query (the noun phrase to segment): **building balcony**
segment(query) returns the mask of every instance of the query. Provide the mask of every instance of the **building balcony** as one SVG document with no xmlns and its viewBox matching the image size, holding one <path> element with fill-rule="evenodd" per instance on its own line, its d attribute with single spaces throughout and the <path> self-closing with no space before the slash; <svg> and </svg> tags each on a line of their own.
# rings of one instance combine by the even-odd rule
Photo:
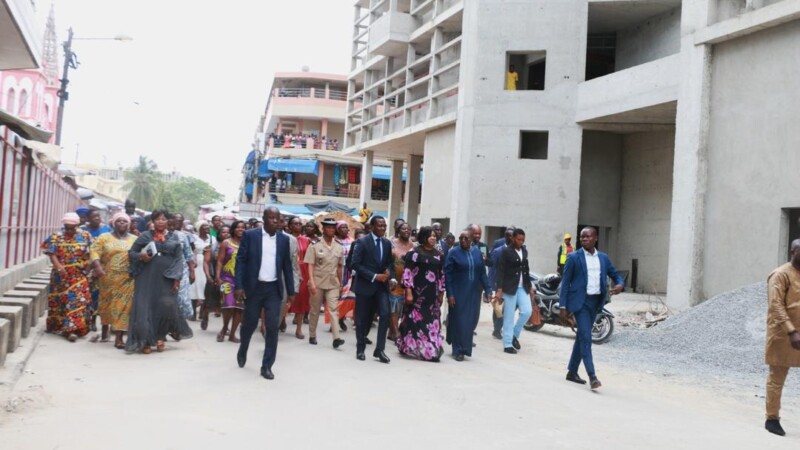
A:
<svg viewBox="0 0 800 450">
<path fill-rule="evenodd" d="M 396 11 L 389 11 L 379 18 L 370 26 L 369 35 L 369 52 L 373 55 L 396 56 L 405 54 L 410 39 L 410 35 L 417 27 L 415 19 L 409 14 Z"/>
<path fill-rule="evenodd" d="M 23 69 L 34 69 L 40 67 L 41 61 L 40 47 L 41 48 L 40 34 L 35 24 L 35 14 L 33 2 L 29 0 L 0 0 L 0 70 Z"/>
<path fill-rule="evenodd" d="M 339 122 L 343 122 L 345 118 L 347 98 L 347 92 L 342 89 L 288 88 L 275 88 L 272 94 L 270 115 L 276 117 L 310 119 L 326 119 Z"/>
<path fill-rule="evenodd" d="M 578 102 L 576 121 L 582 124 L 585 128 L 614 131 L 640 131 L 674 127 L 680 76 L 680 55 L 676 54 L 581 83 L 578 88 Z"/>
</svg>

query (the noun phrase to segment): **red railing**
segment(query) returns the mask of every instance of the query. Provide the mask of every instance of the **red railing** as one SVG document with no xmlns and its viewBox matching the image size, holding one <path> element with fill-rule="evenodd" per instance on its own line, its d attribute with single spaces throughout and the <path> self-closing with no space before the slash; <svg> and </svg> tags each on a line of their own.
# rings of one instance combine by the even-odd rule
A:
<svg viewBox="0 0 800 450">
<path fill-rule="evenodd" d="M 30 261 L 41 254 L 39 247 L 41 243 L 48 235 L 61 227 L 60 219 L 66 211 L 75 211 L 80 202 L 78 194 L 54 171 L 35 163 L 29 149 L 23 149 L 22 139 L 6 127 L 0 125 L 0 270 Z"/>
</svg>

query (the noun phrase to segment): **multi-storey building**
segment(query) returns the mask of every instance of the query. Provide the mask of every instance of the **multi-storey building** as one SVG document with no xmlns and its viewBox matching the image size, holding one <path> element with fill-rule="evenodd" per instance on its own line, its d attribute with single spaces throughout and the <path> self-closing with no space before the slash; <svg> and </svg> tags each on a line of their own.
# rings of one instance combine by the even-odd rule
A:
<svg viewBox="0 0 800 450">
<path fill-rule="evenodd" d="M 407 196 L 416 194 L 418 168 L 424 164 L 420 210 L 412 203 L 404 208 L 409 221 L 442 222 L 457 230 L 471 222 L 483 224 L 487 240 L 498 237 L 504 224 L 525 228 L 535 271 L 553 271 L 556 265 L 556 250 L 563 234 L 591 225 L 599 230 L 600 243 L 620 268 L 631 271 L 628 283 L 643 291 L 667 292 L 670 303 L 677 307 L 691 305 L 720 292 L 765 278 L 771 269 L 785 260 L 790 239 L 800 237 L 800 180 L 793 174 L 800 165 L 800 134 L 793 131 L 800 106 L 800 0 L 360 0 L 356 2 L 344 153 L 364 158 L 363 179 L 368 182 L 373 158 L 393 159 L 393 174 L 408 167 Z M 390 188 L 389 214 L 396 217 L 402 192 L 398 182 Z"/>
<path fill-rule="evenodd" d="M 346 156 L 342 154 L 347 93 L 347 76 L 304 71 L 304 72 L 276 73 L 264 113 L 260 120 L 253 149 L 249 154 L 245 167 L 240 199 L 240 214 L 247 216 L 259 216 L 264 204 L 276 203 L 284 210 L 295 213 L 310 213 L 304 205 L 328 200 L 337 202 L 354 209 L 358 207 L 363 185 L 361 181 L 361 159 L 356 156 Z M 374 211 L 386 211 L 390 175 L 388 167 L 377 167 L 370 182 L 370 194 L 366 201 Z"/>
</svg>

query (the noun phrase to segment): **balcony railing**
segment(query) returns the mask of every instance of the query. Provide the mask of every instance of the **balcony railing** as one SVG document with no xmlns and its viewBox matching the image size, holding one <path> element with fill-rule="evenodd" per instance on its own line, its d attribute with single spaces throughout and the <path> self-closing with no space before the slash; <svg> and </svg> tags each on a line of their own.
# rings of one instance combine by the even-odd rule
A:
<svg viewBox="0 0 800 450">
<path fill-rule="evenodd" d="M 322 196 L 338 198 L 359 198 L 360 194 L 360 184 L 353 184 L 336 187 L 323 187 L 321 191 L 314 185 L 293 185 L 286 188 L 277 188 L 275 184 L 270 184 L 268 192 L 271 201 L 277 200 L 280 201 L 281 194 Z M 388 200 L 388 192 L 372 190 L 371 199 L 377 201 L 384 201 Z M 261 201 L 266 201 L 265 195 L 262 195 Z"/>
<path fill-rule="evenodd" d="M 325 99 L 341 101 L 347 101 L 347 90 L 329 89 L 326 97 L 326 90 L 322 88 L 276 88 L 272 96 L 286 98 L 310 98 Z"/>
</svg>

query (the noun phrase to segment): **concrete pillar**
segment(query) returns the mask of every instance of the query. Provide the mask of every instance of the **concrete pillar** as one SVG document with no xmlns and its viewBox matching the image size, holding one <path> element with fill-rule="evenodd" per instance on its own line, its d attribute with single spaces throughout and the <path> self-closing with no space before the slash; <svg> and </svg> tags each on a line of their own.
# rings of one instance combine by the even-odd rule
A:
<svg viewBox="0 0 800 450">
<path fill-rule="evenodd" d="M 323 137 L 328 138 L 328 119 L 322 119 L 321 121 L 320 134 L 320 139 Z M 325 149 L 321 146 L 324 145 L 324 141 L 319 148 L 323 149 Z"/>
<path fill-rule="evenodd" d="M 411 155 L 408 160 L 407 165 L 406 194 L 405 192 L 405 219 L 411 228 L 417 228 L 417 223 L 419 212 L 420 184 L 420 174 L 422 159 L 421 155 Z"/>
<path fill-rule="evenodd" d="M 326 165 L 324 162 L 320 161 L 319 164 L 319 170 L 316 189 L 317 193 L 317 195 L 324 195 L 323 191 L 324 187 L 323 180 L 324 182 L 324 177 Z"/>
<path fill-rule="evenodd" d="M 369 203 L 371 200 L 371 190 L 373 175 L 373 170 L 374 152 L 365 150 L 362 165 L 361 182 L 359 208 L 360 210 L 364 203 Z"/>
<path fill-rule="evenodd" d="M 401 204 L 403 196 L 402 182 L 403 160 L 391 160 L 391 173 L 388 206 L 388 223 L 392 224 L 394 220 L 400 217 L 401 208 Z M 395 230 L 388 230 L 392 232 Z"/>
<path fill-rule="evenodd" d="M 676 126 L 673 185 L 667 291 L 668 304 L 674 309 L 680 309 L 695 305 L 704 300 L 703 278 L 705 225 L 704 220 L 707 162 L 707 136 L 709 121 L 711 53 L 711 45 L 695 46 L 694 41 L 694 32 L 705 27 L 709 22 L 709 16 L 712 10 L 710 0 L 684 3 L 682 11 L 681 40 L 681 78 L 679 87 Z"/>
</svg>

